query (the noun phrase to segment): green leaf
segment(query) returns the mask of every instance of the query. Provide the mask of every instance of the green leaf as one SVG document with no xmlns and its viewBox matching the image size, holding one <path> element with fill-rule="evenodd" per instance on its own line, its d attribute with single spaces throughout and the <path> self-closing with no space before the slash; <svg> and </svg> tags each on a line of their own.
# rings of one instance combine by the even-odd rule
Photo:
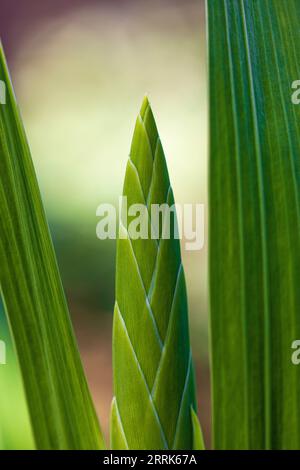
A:
<svg viewBox="0 0 300 470">
<path fill-rule="evenodd" d="M 36 445 L 38 449 L 97 449 L 103 447 L 103 441 L 81 363 L 71 324 L 54 252 L 24 131 L 17 107 L 2 49 L 0 51 L 0 80 L 5 84 L 6 104 L 0 104 L 0 276 L 1 291 L 19 359 Z"/>
<path fill-rule="evenodd" d="M 189 338 L 186 290 L 180 251 L 179 240 L 174 237 L 174 224 L 176 224 L 176 214 L 171 210 L 171 236 L 168 240 L 161 225 L 159 231 L 151 216 L 151 204 L 167 204 L 168 208 L 174 204 L 174 200 L 162 147 L 148 100 L 145 98 L 136 123 L 130 155 L 127 165 L 123 194 L 127 199 L 128 210 L 133 204 L 140 204 L 147 209 L 141 220 L 141 227 L 148 226 L 145 234 L 148 238 L 134 238 L 131 228 L 136 217 L 125 217 L 126 207 L 122 212 L 117 250 L 116 291 L 116 302 L 114 315 L 113 350 L 114 384 L 115 397 L 112 409 L 111 445 L 113 449 L 123 448 L 136 449 L 193 449 L 193 431 L 190 408 L 196 408 L 193 366 Z M 151 227 L 159 239 L 150 238 Z"/>
<path fill-rule="evenodd" d="M 300 107 L 293 105 L 291 84 L 300 77 L 299 21 L 300 13 L 300 2 L 295 0 L 208 0 L 210 100 L 210 274 L 214 442 L 217 449 L 281 449 L 300 448 L 300 372 L 291 360 L 293 340 L 300 338 L 300 211 Z"/>
<path fill-rule="evenodd" d="M 110 430 L 110 438 L 113 449 L 124 450 L 129 450 L 128 444 L 127 442 L 127 438 L 124 431 L 119 412 L 117 402 L 114 396 L 112 403 L 111 409 Z"/>
<path fill-rule="evenodd" d="M 193 431 L 193 450 L 204 450 L 205 448 L 203 436 L 201 428 L 198 417 L 196 413 L 193 408 L 191 408 L 191 412 Z"/>
</svg>

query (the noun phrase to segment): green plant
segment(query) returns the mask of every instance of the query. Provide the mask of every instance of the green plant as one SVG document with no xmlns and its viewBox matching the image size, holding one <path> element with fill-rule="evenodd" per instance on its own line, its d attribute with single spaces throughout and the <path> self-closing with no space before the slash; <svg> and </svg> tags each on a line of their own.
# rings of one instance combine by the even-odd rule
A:
<svg viewBox="0 0 300 470">
<path fill-rule="evenodd" d="M 0 228 L 1 292 L 17 350 L 35 442 L 38 449 L 96 449 L 105 447 L 86 383 L 72 329 L 34 171 L 29 151 L 10 82 L 2 49 L 0 56 L 0 77 L 7 86 L 6 104 L 1 107 L 0 164 L 1 185 L 0 194 Z M 196 412 L 193 368 L 189 340 L 186 291 L 178 239 L 166 240 L 159 232 L 157 240 L 119 240 L 117 262 L 117 298 L 114 323 L 114 372 L 116 396 L 112 406 L 111 432 L 113 448 L 179 449 L 203 448 L 202 435 Z M 145 99 L 137 122 L 125 179 L 124 191 L 129 203 L 167 204 L 171 206 L 174 202 L 163 152 L 149 104 Z M 176 214 L 171 212 L 172 225 L 176 225 Z M 125 222 L 120 228 L 121 233 L 127 229 Z"/>
<path fill-rule="evenodd" d="M 208 0 L 210 103 L 210 274 L 214 443 L 217 449 L 277 449 L 300 448 L 299 405 L 300 383 L 298 370 L 291 362 L 291 344 L 300 334 L 300 300 L 299 281 L 300 247 L 299 227 L 300 219 L 300 134 L 299 129 L 300 107 L 293 106 L 291 85 L 299 76 L 299 50 L 295 42 L 299 34 L 300 2 L 292 0 Z"/>
<path fill-rule="evenodd" d="M 293 104 L 291 84 L 299 78 L 298 53 L 294 40 L 298 35 L 299 2 L 278 0 L 209 0 L 207 4 L 209 41 L 210 113 L 210 266 L 211 334 L 214 447 L 218 449 L 300 449 L 299 403 L 300 382 L 297 369 L 291 362 L 291 345 L 300 334 L 300 297 L 299 284 L 300 246 L 300 134 L 298 125 L 300 108 Z M 147 239 L 131 237 L 130 219 L 121 218 L 118 243 L 116 296 L 113 341 L 115 395 L 111 412 L 111 445 L 113 449 L 204 449 L 203 440 L 197 415 L 192 361 L 189 340 L 186 291 L 178 239 L 165 239 L 163 226 L 155 240 L 149 235 L 155 223 L 149 209 L 151 204 L 165 204 L 168 209 L 174 202 L 165 159 L 150 106 L 145 98 L 137 121 L 125 177 L 124 192 L 129 204 L 146 204 L 147 211 L 140 220 L 140 231 L 147 221 Z M 7 84 L 7 103 L 0 107 L 0 238 L 1 290 L 19 358 L 37 448 L 103 448 L 104 444 L 84 376 L 68 313 L 28 148 L 1 49 L 0 56 L 0 79 Z M 172 226 L 176 226 L 176 214 L 171 212 Z"/>
<path fill-rule="evenodd" d="M 25 135 L 7 70 L 2 47 L 0 47 L 0 79 L 6 84 L 6 104 L 0 105 L 0 235 L 0 277 L 1 293 L 18 354 L 36 446 L 40 449 L 93 449 L 102 448 L 104 444 L 83 371 L 71 324 L 39 191 Z"/>
<path fill-rule="evenodd" d="M 174 230 L 170 230 L 171 238 L 164 238 L 164 227 L 160 227 L 159 234 L 152 218 L 151 206 L 165 204 L 168 208 L 173 206 L 174 200 L 163 151 L 152 112 L 147 98 L 145 98 L 137 119 L 124 182 L 123 196 L 127 198 L 128 207 L 138 204 L 148 208 L 139 221 L 141 231 L 143 224 L 147 226 L 145 239 L 132 237 L 130 233 L 130 225 L 133 221 L 127 214 L 127 210 L 121 215 L 117 253 L 116 286 L 116 302 L 114 316 L 113 359 L 115 397 L 112 407 L 111 432 L 111 441 L 113 449 L 191 449 L 195 438 L 195 445 L 202 446 L 201 432 L 193 432 L 193 424 L 197 419 L 195 412 L 196 405 L 193 368 L 189 338 L 185 281 L 180 252 L 179 240 L 174 237 Z M 176 215 L 173 210 L 170 215 L 172 228 L 176 223 Z M 151 238 L 151 229 L 157 235 L 157 239 Z M 169 219 L 165 217 L 165 227 Z"/>
</svg>

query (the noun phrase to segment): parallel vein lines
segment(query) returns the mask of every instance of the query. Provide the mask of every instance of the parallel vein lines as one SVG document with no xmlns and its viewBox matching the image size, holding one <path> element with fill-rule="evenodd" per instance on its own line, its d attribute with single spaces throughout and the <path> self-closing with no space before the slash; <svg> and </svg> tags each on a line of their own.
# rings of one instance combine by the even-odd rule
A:
<svg viewBox="0 0 300 470">
<path fill-rule="evenodd" d="M 249 445 L 249 409 L 248 386 L 249 380 L 248 376 L 249 370 L 247 348 L 247 323 L 245 303 L 245 267 L 244 252 L 245 250 L 243 233 L 244 229 L 243 208 L 243 201 L 242 199 L 243 193 L 241 185 L 242 179 L 242 175 L 240 161 L 241 156 L 240 153 L 241 148 L 240 143 L 237 116 L 237 108 L 236 93 L 234 83 L 234 75 L 232 49 L 229 25 L 229 16 L 227 8 L 227 0 L 224 0 L 224 6 L 226 29 L 227 45 L 230 69 L 230 81 L 234 122 L 235 146 L 236 144 L 235 153 L 235 157 L 238 179 L 237 183 L 238 187 L 238 223 L 240 252 L 240 271 L 242 288 L 241 291 L 241 306 L 243 326 L 245 342 L 244 345 L 244 354 L 245 362 L 244 375 L 245 385 L 244 389 L 245 393 L 246 411 L 246 423 L 245 430 L 247 434 L 247 440 Z"/>
<path fill-rule="evenodd" d="M 296 218 L 296 222 L 299 232 L 300 216 L 300 199 L 299 186 L 297 183 L 297 173 L 295 165 L 293 139 L 290 128 L 285 100 L 282 87 L 280 85 L 280 99 L 284 117 L 284 124 L 288 140 L 289 151 L 288 153 L 289 157 L 288 160 L 292 177 L 292 184 L 294 195 L 296 211 L 297 215 Z M 275 43 L 274 32 L 274 26 L 270 16 L 270 10 L 266 7 L 270 27 L 272 48 L 275 58 L 276 72 L 278 83 L 280 83 L 281 77 L 279 66 L 278 50 Z M 289 201 L 285 189 L 284 193 L 285 201 L 285 214 L 287 225 L 288 223 L 288 206 Z M 292 287 L 293 284 L 293 266 L 289 265 L 289 282 Z M 290 183 L 286 181 L 283 170 L 281 173 L 282 188 L 283 187 Z M 294 314 L 293 321 L 293 328 L 294 332 L 293 337 L 297 336 L 296 322 Z M 297 390 L 295 386 L 294 392 L 296 396 L 295 403 L 299 411 L 299 402 L 297 398 Z M 279 149 L 281 168 L 283 169 L 284 163 L 282 153 Z M 291 251 L 293 246 L 289 229 L 288 235 Z M 296 420 L 297 429 L 299 433 L 299 420 Z M 295 294 L 293 291 L 293 301 L 295 301 Z M 289 15 L 287 15 L 288 19 Z"/>
<path fill-rule="evenodd" d="M 289 151 L 289 162 L 290 164 L 293 182 L 293 186 L 295 195 L 295 204 L 297 211 L 297 216 L 296 221 L 299 227 L 300 219 L 300 204 L 299 189 L 296 178 L 296 173 L 294 157 L 294 147 L 292 141 L 293 141 L 287 115 L 286 102 L 283 94 L 283 90 L 280 85 L 280 99 L 284 116 L 284 120 L 286 132 L 288 137 Z M 274 29 L 270 16 L 270 12 L 268 8 L 267 9 L 269 22 L 271 34 L 272 41 L 272 47 L 275 58 L 276 67 L 276 71 L 278 83 L 280 83 L 281 77 L 279 67 L 278 58 L 278 54 L 275 42 L 273 29 Z"/>
<path fill-rule="evenodd" d="M 265 377 L 265 411 L 266 415 L 265 422 L 265 437 L 267 449 L 271 447 L 271 421 L 272 417 L 271 402 L 270 376 L 271 372 L 271 357 L 270 330 L 271 326 L 270 319 L 269 296 L 268 277 L 267 239 L 267 235 L 266 230 L 267 224 L 265 204 L 265 194 L 263 172 L 261 146 L 258 121 L 258 114 L 255 91 L 250 48 L 248 27 L 246 17 L 244 2 L 240 0 L 245 45 L 247 57 L 247 64 L 248 74 L 251 91 L 251 102 L 255 141 L 257 171 L 258 175 L 259 198 L 260 208 L 262 251 L 263 294 L 264 298 L 264 322 L 265 320 L 264 334 L 265 352 L 264 357 L 265 365 L 264 369 Z"/>
</svg>

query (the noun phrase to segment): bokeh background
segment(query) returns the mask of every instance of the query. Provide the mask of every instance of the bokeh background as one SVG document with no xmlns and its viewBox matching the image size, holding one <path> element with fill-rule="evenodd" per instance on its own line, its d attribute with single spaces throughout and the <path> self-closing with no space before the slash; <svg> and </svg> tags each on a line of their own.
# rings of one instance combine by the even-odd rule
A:
<svg viewBox="0 0 300 470">
<path fill-rule="evenodd" d="M 203 0 L 81 0 L 0 0 L 0 33 L 28 138 L 53 238 L 64 285 L 87 376 L 104 432 L 108 436 L 109 410 L 112 397 L 111 335 L 114 289 L 115 241 L 101 241 L 96 238 L 96 207 L 103 202 L 116 204 L 121 193 L 127 158 L 136 116 L 145 92 L 149 96 L 164 147 L 176 201 L 180 203 L 204 203 L 207 209 L 207 100 L 205 14 Z M 210 445 L 210 397 L 209 388 L 207 308 L 207 242 L 201 252 L 187 252 L 182 248 L 189 300 L 192 345 L 196 365 L 200 416 L 207 444 Z M 33 444 L 17 362 L 3 310 L 0 306 L 0 338 L 7 341 L 7 366 L 0 366 L 0 448 L 30 448 Z"/>
</svg>

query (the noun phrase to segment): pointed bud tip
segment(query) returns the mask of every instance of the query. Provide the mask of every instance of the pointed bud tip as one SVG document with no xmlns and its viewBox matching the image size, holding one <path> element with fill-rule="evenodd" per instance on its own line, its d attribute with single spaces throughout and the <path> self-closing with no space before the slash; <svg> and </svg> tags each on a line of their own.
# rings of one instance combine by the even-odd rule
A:
<svg viewBox="0 0 300 470">
<path fill-rule="evenodd" d="M 143 99 L 142 105 L 140 110 L 140 114 L 143 120 L 145 114 L 148 107 L 150 107 L 149 98 L 148 100 L 148 95 L 146 94 Z"/>
</svg>

